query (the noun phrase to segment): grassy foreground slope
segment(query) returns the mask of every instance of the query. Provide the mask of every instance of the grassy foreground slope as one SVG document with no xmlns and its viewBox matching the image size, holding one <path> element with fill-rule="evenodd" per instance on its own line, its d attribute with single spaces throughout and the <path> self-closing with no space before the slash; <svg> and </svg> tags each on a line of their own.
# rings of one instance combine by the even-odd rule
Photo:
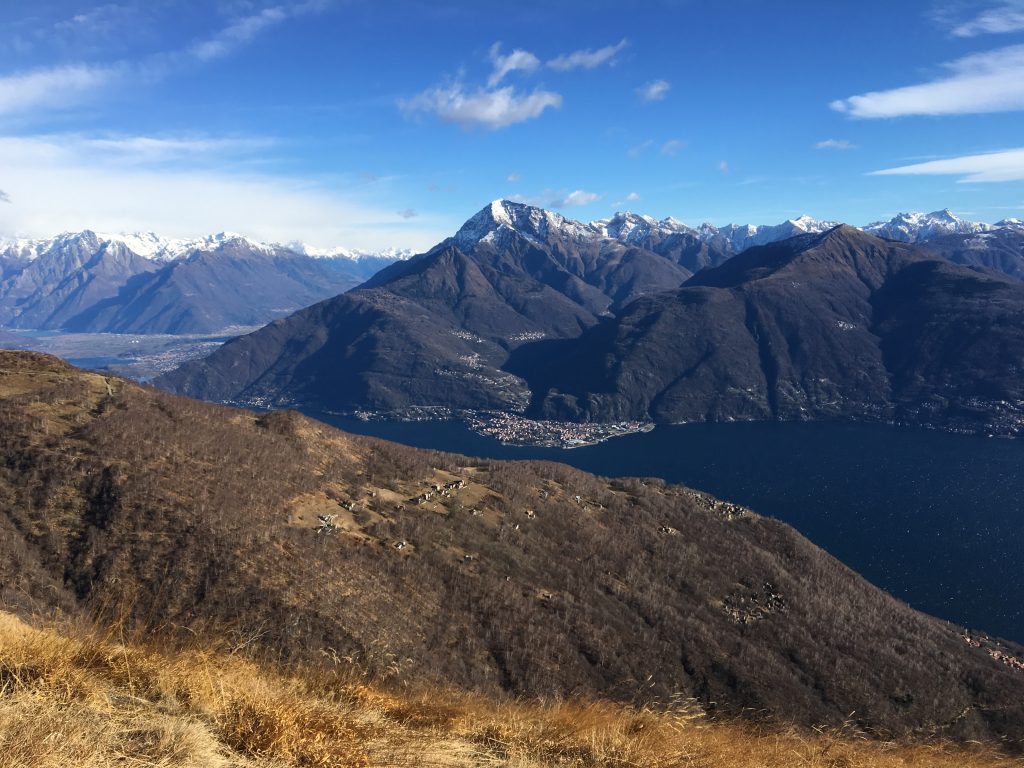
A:
<svg viewBox="0 0 1024 768">
<path fill-rule="evenodd" d="M 850 723 L 881 738 L 980 740 L 1020 751 L 1024 732 L 1024 650 L 922 615 L 872 586 L 785 525 L 683 487 L 650 480 L 600 478 L 552 463 L 487 461 L 413 449 L 345 434 L 294 413 L 258 414 L 187 400 L 74 368 L 43 354 L 0 352 L 0 606 L 23 615 L 121 615 L 129 627 L 163 639 L 222 636 L 229 647 L 306 665 L 343 657 L 372 677 L 402 684 L 453 686 L 482 694 L 649 703 L 683 697 L 716 714 L 764 715 L 806 727 Z"/>
<path fill-rule="evenodd" d="M 361 682 L 346 663 L 311 669 L 269 667 L 227 652 L 198 648 L 170 652 L 89 632 L 32 628 L 11 615 L 0 613 L 0 768 L 105 768 L 112 765 L 139 768 L 276 768 L 281 766 L 366 767 L 492 767 L 655 768 L 994 768 L 1023 763 L 979 747 L 913 746 L 867 740 L 850 730 L 803 732 L 791 729 L 762 730 L 741 722 L 710 722 L 696 709 L 680 706 L 657 710 L 604 703 L 541 704 L 498 700 L 440 689 L 418 692 L 391 690 Z"/>
</svg>

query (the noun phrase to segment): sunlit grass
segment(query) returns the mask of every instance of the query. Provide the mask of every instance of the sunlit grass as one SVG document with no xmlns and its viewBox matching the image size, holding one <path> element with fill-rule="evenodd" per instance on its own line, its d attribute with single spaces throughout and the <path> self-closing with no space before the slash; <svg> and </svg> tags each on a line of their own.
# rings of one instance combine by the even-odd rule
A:
<svg viewBox="0 0 1024 768">
<path fill-rule="evenodd" d="M 192 649 L 169 651 L 138 641 L 124 643 L 113 633 L 32 628 L 10 615 L 0 613 L 0 768 L 247 766 L 548 766 L 760 768 L 922 767 L 1005 766 L 1021 763 L 981 747 L 895 744 L 869 740 L 848 731 L 824 732 L 762 729 L 738 722 L 712 722 L 686 703 L 662 710 L 640 709 L 604 702 L 505 702 L 448 690 L 402 692 L 367 683 L 350 667 L 342 664 L 315 670 L 277 670 L 224 650 Z"/>
</svg>

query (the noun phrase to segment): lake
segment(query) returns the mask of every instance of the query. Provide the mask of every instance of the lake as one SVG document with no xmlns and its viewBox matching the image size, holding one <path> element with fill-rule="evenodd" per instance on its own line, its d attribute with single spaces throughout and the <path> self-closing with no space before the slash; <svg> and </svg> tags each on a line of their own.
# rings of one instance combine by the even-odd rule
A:
<svg viewBox="0 0 1024 768">
<path fill-rule="evenodd" d="M 1024 442 L 951 434 L 921 429 L 868 424 L 824 423 L 739 423 L 668 426 L 573 450 L 504 446 L 455 422 L 369 422 L 310 414 L 353 433 L 368 434 L 414 446 L 491 458 L 556 460 L 604 476 L 654 476 L 706 491 L 785 521 L 874 583 L 922 611 L 999 636 L 1024 642 L 1024 497 Z"/>
</svg>

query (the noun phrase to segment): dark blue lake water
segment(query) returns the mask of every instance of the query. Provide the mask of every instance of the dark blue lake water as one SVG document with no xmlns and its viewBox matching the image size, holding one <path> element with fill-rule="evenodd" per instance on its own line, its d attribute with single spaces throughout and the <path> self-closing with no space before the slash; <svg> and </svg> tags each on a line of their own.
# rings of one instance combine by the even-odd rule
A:
<svg viewBox="0 0 1024 768">
<path fill-rule="evenodd" d="M 382 423 L 317 416 L 348 431 L 373 435 L 409 445 L 490 458 L 557 460 L 605 476 L 655 476 L 701 489 L 785 521 L 870 580 L 922 611 L 1024 643 L 1024 442 L 956 435 L 920 429 L 833 423 L 759 423 L 699 424 L 658 428 L 652 432 L 622 437 L 594 446 L 569 450 L 504 446 L 452 422 Z"/>
</svg>

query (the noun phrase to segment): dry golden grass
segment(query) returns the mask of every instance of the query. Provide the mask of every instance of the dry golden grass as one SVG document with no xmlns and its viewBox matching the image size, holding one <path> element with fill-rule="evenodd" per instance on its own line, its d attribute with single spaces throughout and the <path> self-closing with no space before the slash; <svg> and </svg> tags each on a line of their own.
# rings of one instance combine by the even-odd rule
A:
<svg viewBox="0 0 1024 768">
<path fill-rule="evenodd" d="M 507 766 L 511 768 L 567 767 L 822 768 L 953 768 L 1022 765 L 1017 761 L 982 748 L 967 749 L 944 745 L 900 745 L 857 738 L 850 734 L 760 730 L 741 723 L 712 723 L 686 706 L 662 713 L 607 703 L 554 703 L 500 702 L 457 692 L 401 693 L 364 683 L 345 665 L 314 671 L 277 671 L 231 653 L 200 650 L 162 651 L 141 642 L 123 643 L 110 634 L 33 628 L 9 614 L 0 613 L 0 768 L 31 768 L 131 766 L 141 768 L 316 766 Z"/>
</svg>

